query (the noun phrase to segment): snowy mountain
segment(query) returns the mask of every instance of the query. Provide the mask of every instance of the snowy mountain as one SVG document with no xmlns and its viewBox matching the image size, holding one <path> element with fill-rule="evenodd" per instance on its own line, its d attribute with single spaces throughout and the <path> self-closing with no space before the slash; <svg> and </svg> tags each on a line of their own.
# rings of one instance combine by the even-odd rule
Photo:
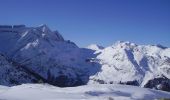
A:
<svg viewBox="0 0 170 100">
<path fill-rule="evenodd" d="M 16 26 L 17 25 L 13 26 L 0 26 L 0 52 L 1 52 L 9 58 L 11 59 L 9 60 L 16 63 L 19 65 L 21 65 L 29 71 L 33 73 L 37 76 L 41 77 L 41 80 L 57 86 L 75 86 L 87 83 L 89 76 L 89 75 L 93 74 L 96 70 L 97 66 L 95 68 L 95 64 L 92 64 L 86 61 L 90 58 L 93 57 L 93 53 L 94 51 L 86 49 L 81 49 L 76 46 L 73 42 L 64 40 L 62 36 L 56 31 L 51 31 L 46 25 L 42 25 L 38 27 L 25 27 L 24 25 L 20 25 Z"/>
<path fill-rule="evenodd" d="M 141 88 L 133 86 L 117 85 L 114 84 L 110 85 L 87 85 L 76 87 L 71 87 L 63 88 L 55 87 L 50 85 L 44 84 L 22 84 L 24 85 L 20 85 L 11 87 L 0 86 L 0 99 L 3 100 L 170 100 L 168 99 L 160 99 L 163 98 L 170 98 L 170 93 L 161 91 L 156 91 L 154 90 Z"/>
<path fill-rule="evenodd" d="M 167 48 L 160 45 L 138 45 L 133 43 L 127 42 L 123 42 L 119 41 L 111 46 L 105 48 L 94 44 L 89 46 L 86 48 L 80 48 L 74 43 L 68 40 L 64 40 L 60 33 L 56 31 L 51 31 L 46 25 L 42 25 L 37 27 L 27 27 L 24 25 L 16 25 L 12 26 L 4 25 L 0 25 L 0 54 L 4 55 L 0 56 L 0 60 L 1 64 L 0 67 L 1 71 L 0 76 L 0 84 L 9 86 L 16 85 L 24 83 L 40 83 L 38 82 L 48 83 L 53 85 L 62 87 L 75 86 L 89 84 L 111 84 L 115 83 L 122 84 L 133 85 L 170 91 L 170 48 Z"/>
<path fill-rule="evenodd" d="M 98 54 L 96 58 L 95 59 L 96 62 L 100 63 L 101 67 L 101 70 L 94 75 L 90 77 L 90 79 L 89 84 L 93 83 L 107 84 L 111 84 L 115 83 L 133 85 L 144 87 L 155 88 L 170 91 L 170 48 L 163 48 L 159 46 L 147 45 L 138 45 L 133 43 L 127 42 L 122 42 L 120 41 L 102 50 L 96 50 L 95 54 Z"/>
</svg>

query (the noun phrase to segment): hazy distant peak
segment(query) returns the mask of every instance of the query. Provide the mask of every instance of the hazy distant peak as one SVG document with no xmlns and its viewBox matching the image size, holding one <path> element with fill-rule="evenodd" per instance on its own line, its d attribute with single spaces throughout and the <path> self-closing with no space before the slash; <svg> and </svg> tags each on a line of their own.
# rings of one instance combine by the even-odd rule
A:
<svg viewBox="0 0 170 100">
<path fill-rule="evenodd" d="M 96 50 L 101 50 L 105 48 L 102 46 L 100 46 L 96 44 L 92 44 L 86 47 L 89 49 Z"/>
</svg>

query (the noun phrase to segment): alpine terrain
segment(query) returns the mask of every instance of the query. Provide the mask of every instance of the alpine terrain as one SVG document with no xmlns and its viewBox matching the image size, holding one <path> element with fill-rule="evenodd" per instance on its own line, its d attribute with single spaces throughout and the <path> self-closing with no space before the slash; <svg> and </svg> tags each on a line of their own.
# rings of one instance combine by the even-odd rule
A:
<svg viewBox="0 0 170 100">
<path fill-rule="evenodd" d="M 3 85 L 10 86 L 17 85 L 25 83 L 49 83 L 49 84 L 61 87 L 69 87 L 83 85 L 87 84 L 91 85 L 98 84 L 121 84 L 132 85 L 142 87 L 158 89 L 159 90 L 170 91 L 170 48 L 165 47 L 160 45 L 139 45 L 132 43 L 119 41 L 110 46 L 106 47 L 99 46 L 94 44 L 89 46 L 86 48 L 80 48 L 74 43 L 69 40 L 64 39 L 59 32 L 50 30 L 47 25 L 41 25 L 37 27 L 27 27 L 24 25 L 1 25 L 0 28 L 0 84 Z"/>
</svg>

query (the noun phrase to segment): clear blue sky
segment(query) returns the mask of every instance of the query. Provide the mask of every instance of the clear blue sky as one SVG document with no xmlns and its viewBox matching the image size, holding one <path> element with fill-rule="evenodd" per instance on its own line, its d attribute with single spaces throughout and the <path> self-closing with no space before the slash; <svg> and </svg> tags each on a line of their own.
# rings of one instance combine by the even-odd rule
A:
<svg viewBox="0 0 170 100">
<path fill-rule="evenodd" d="M 95 43 L 100 45 L 107 46 L 112 44 L 116 41 L 120 40 L 133 42 L 139 44 L 161 44 L 170 47 L 170 0 L 0 0 L 0 24 L 25 24 L 29 26 L 36 26 L 40 24 L 46 24 L 53 30 L 58 30 L 62 34 L 65 39 L 68 39 L 74 42 L 81 47 L 87 46 L 92 43 Z"/>
</svg>

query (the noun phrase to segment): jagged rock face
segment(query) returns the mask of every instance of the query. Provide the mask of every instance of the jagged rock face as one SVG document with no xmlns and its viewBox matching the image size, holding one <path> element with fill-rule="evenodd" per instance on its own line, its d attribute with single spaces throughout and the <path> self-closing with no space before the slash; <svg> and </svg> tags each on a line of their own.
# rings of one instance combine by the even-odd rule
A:
<svg viewBox="0 0 170 100">
<path fill-rule="evenodd" d="M 42 25 L 42 26 L 34 28 L 30 27 L 13 28 L 9 28 L 3 29 L 5 28 L 0 28 L 0 34 L 1 32 L 0 36 L 1 40 L 0 38 L 0 47 L 1 45 L 0 51 L 4 53 L 4 52 L 10 56 L 22 49 L 31 47 L 36 47 L 34 46 L 38 45 L 39 41 L 45 41 L 49 43 L 51 45 L 52 45 L 51 41 L 64 41 L 63 37 L 57 32 L 52 32 L 46 25 Z"/>
<path fill-rule="evenodd" d="M 167 78 L 163 76 L 162 77 L 156 78 L 153 79 L 148 81 L 144 86 L 144 87 L 148 88 L 152 88 L 160 90 L 162 90 L 170 92 L 170 79 Z"/>
<path fill-rule="evenodd" d="M 92 50 L 82 49 L 78 48 L 73 42 L 64 40 L 64 38 L 56 31 L 51 31 L 46 25 L 42 25 L 38 27 L 32 27 L 10 28 L 6 28 L 5 30 L 0 28 L 0 52 L 1 52 L 9 57 L 11 61 L 16 63 L 27 69 L 28 71 L 32 71 L 32 72 L 40 77 L 45 81 L 51 84 L 59 86 L 73 86 L 87 83 L 89 75 L 94 73 L 93 69 L 96 69 L 95 65 L 85 61 L 87 58 L 91 58 L 93 56 L 93 52 Z M 89 69 L 90 66 L 94 66 L 92 69 Z M 50 72 L 50 76 L 48 75 Z"/>
<path fill-rule="evenodd" d="M 170 79 L 170 49 L 168 48 L 163 48 L 159 46 L 153 46 L 137 45 L 133 43 L 127 42 L 117 42 L 117 43 L 102 50 L 96 50 L 95 54 L 98 54 L 96 58 L 95 59 L 96 62 L 100 63 L 101 67 L 101 71 L 98 72 L 94 75 L 90 77 L 89 85 L 91 83 L 101 83 L 101 82 L 105 84 L 116 83 L 123 84 L 134 85 L 153 88 L 157 86 L 159 84 L 157 84 L 150 86 L 146 86 L 146 84 L 150 83 L 149 80 L 157 80 L 157 78 L 162 78 L 162 76 L 167 77 L 165 78 Z M 169 80 L 167 83 L 169 84 Z M 161 81 L 160 79 L 161 83 L 163 80 Z"/>
</svg>

